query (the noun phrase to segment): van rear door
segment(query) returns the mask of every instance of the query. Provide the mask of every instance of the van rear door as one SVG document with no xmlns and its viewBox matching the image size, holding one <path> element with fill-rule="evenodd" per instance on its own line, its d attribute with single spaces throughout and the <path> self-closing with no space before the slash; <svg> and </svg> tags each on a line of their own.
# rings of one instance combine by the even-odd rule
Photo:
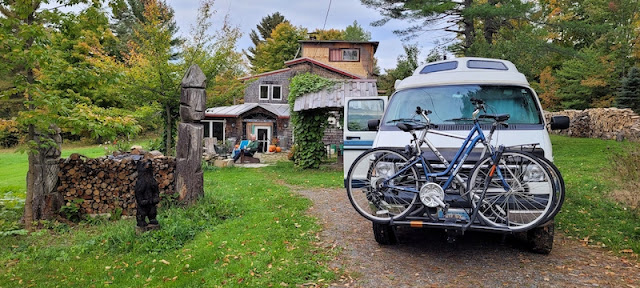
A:
<svg viewBox="0 0 640 288">
<path fill-rule="evenodd" d="M 377 97 L 349 97 L 345 98 L 344 112 L 343 139 L 344 146 L 343 167 L 345 178 L 353 161 L 363 152 L 371 148 L 376 135 L 377 131 L 369 131 L 368 124 L 368 120 L 380 120 L 387 105 L 387 96 L 379 96 Z"/>
</svg>

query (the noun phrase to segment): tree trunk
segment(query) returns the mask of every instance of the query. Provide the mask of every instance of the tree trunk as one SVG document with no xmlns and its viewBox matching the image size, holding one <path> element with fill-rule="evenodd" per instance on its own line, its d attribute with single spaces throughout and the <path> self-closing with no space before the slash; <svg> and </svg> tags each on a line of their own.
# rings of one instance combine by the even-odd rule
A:
<svg viewBox="0 0 640 288">
<path fill-rule="evenodd" d="M 464 16 L 464 13 L 461 13 L 463 20 L 462 19 L 464 38 L 465 38 L 463 44 L 463 54 L 467 57 L 466 52 L 474 42 L 474 22 L 472 17 L 468 17 L 468 18 Z M 473 0 L 464 0 L 463 4 L 464 8 L 462 10 L 463 12 L 466 8 L 470 8 L 472 4 Z"/>
</svg>

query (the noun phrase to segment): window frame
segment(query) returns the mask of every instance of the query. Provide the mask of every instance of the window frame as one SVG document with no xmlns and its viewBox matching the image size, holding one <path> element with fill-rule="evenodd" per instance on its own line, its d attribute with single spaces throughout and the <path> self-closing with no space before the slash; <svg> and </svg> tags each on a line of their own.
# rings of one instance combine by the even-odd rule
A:
<svg viewBox="0 0 640 288">
<path fill-rule="evenodd" d="M 261 100 L 268 100 L 270 99 L 271 89 L 271 85 L 267 84 L 260 84 L 258 93 L 259 91 L 258 99 Z M 266 98 L 263 98 L 262 89 L 264 87 L 266 87 L 267 88 L 266 93 Z"/>
<path fill-rule="evenodd" d="M 272 100 L 282 100 L 282 85 L 270 85 L 270 90 L 271 90 L 269 94 L 270 94 Z M 274 91 L 273 93 L 275 87 L 278 87 L 280 93 L 279 94 L 278 98 L 275 98 L 274 95 Z"/>
<path fill-rule="evenodd" d="M 329 61 L 332 62 L 360 62 L 361 50 L 360 48 L 331 48 L 330 50 L 329 57 Z M 356 59 L 350 60 L 346 60 L 345 58 L 345 54 L 349 51 L 355 51 L 356 53 Z M 331 59 L 331 51 L 340 51 L 340 59 Z"/>
</svg>

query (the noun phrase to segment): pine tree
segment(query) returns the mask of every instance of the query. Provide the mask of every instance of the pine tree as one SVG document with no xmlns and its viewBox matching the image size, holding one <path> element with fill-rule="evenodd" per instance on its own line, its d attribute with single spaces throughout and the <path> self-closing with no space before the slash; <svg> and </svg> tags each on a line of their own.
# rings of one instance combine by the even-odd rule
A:
<svg viewBox="0 0 640 288">
<path fill-rule="evenodd" d="M 249 35 L 252 42 L 254 46 L 247 49 L 244 53 L 247 58 L 250 62 L 253 67 L 254 64 L 254 58 L 255 58 L 258 45 L 264 42 L 271 37 L 272 31 L 281 23 L 289 23 L 289 21 L 285 19 L 285 17 L 278 12 L 276 12 L 263 18 L 257 26 L 257 30 L 252 30 Z"/>
<path fill-rule="evenodd" d="M 622 79 L 622 85 L 616 99 L 616 106 L 620 108 L 628 108 L 632 109 L 635 113 L 640 113 L 640 67 L 632 67 L 628 74 L 628 76 Z"/>
</svg>

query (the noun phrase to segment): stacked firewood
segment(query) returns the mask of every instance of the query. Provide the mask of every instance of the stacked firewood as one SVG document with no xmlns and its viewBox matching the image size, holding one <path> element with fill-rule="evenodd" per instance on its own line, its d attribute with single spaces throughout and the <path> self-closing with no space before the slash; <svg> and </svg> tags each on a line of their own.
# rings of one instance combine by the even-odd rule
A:
<svg viewBox="0 0 640 288">
<path fill-rule="evenodd" d="M 134 191 L 137 175 L 137 162 L 143 155 L 122 155 L 116 158 L 112 157 L 90 158 L 77 154 L 72 154 L 68 159 L 60 159 L 59 165 L 60 169 L 58 173 L 59 178 L 57 191 L 62 194 L 66 205 L 80 205 L 80 213 L 85 214 L 101 214 L 112 213 L 120 208 L 123 215 L 135 216 L 136 206 Z M 169 157 L 154 157 L 153 160 L 154 175 L 159 187 L 161 198 L 175 194 L 174 177 L 175 165 L 175 158 Z"/>
<path fill-rule="evenodd" d="M 583 110 L 566 110 L 558 112 L 546 113 L 548 122 L 552 115 L 565 115 L 569 117 L 571 122 L 569 129 L 563 130 L 553 131 L 553 133 L 561 134 L 575 137 L 609 139 L 621 141 L 621 140 L 640 141 L 640 117 L 630 109 L 606 108 L 595 108 Z"/>
</svg>

